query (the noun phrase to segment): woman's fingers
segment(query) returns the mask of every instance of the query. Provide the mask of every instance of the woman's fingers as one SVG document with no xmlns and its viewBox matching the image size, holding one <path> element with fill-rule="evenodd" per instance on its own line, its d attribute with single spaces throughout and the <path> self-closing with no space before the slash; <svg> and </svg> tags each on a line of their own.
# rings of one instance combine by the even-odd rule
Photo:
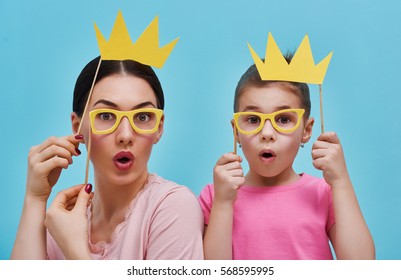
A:
<svg viewBox="0 0 401 280">
<path fill-rule="evenodd" d="M 53 202 L 51 206 L 51 209 L 54 205 L 54 207 L 66 209 L 69 201 L 75 197 L 77 197 L 78 194 L 83 187 L 83 186 L 84 185 L 80 184 L 64 190 L 59 192 L 55 197 Z"/>
<path fill-rule="evenodd" d="M 86 209 L 89 200 L 93 197 L 92 190 L 92 185 L 90 184 L 85 185 L 80 184 L 59 192 L 56 196 L 53 202 L 52 206 L 59 208 L 65 209 L 70 211 L 76 207 L 82 209 Z"/>
<path fill-rule="evenodd" d="M 55 136 L 50 137 L 44 141 L 44 142 L 39 145 L 34 147 L 33 151 L 37 153 L 42 153 L 44 150 L 53 145 L 61 147 L 67 150 L 73 155 L 77 156 L 80 153 L 76 150 L 79 144 L 82 140 L 76 139 L 74 135 L 68 135 L 70 136 L 58 137 L 53 137 Z"/>
</svg>

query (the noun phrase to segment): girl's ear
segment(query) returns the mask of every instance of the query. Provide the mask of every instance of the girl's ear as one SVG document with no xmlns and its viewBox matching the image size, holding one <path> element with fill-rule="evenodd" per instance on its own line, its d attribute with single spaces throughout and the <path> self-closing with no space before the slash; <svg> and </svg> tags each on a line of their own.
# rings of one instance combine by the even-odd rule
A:
<svg viewBox="0 0 401 280">
<path fill-rule="evenodd" d="M 232 119 L 231 121 L 231 125 L 233 130 L 233 134 L 235 139 L 238 144 L 241 144 L 239 139 L 238 132 L 235 126 L 234 120 Z"/>
<path fill-rule="evenodd" d="M 160 121 L 159 126 L 157 133 L 157 134 L 154 140 L 154 144 L 157 144 L 160 140 L 163 134 L 164 130 L 164 116 L 165 118 L 164 114 L 163 114 Z"/>
<path fill-rule="evenodd" d="M 75 135 L 78 131 L 79 126 L 81 121 L 81 119 L 74 111 L 72 114 L 71 112 L 71 116 L 72 130 Z"/>
<path fill-rule="evenodd" d="M 312 135 L 312 130 L 314 123 L 314 117 L 313 119 L 312 117 L 307 120 L 306 120 L 304 129 L 302 139 L 302 143 L 307 143 L 310 139 Z"/>
</svg>

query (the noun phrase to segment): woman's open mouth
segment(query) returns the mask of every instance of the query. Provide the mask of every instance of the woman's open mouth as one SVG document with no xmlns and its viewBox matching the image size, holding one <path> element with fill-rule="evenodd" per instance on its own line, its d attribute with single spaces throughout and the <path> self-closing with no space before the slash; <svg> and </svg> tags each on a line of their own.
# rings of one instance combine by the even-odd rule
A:
<svg viewBox="0 0 401 280">
<path fill-rule="evenodd" d="M 114 166 L 115 165 L 117 169 L 124 171 L 130 169 L 133 164 L 135 156 L 130 152 L 128 151 L 123 151 L 118 153 L 113 157 Z"/>
</svg>

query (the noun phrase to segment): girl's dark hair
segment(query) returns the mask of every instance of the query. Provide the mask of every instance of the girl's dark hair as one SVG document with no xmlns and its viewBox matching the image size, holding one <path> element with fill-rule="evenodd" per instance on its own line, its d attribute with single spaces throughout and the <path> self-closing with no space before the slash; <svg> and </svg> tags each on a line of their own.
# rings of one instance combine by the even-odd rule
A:
<svg viewBox="0 0 401 280">
<path fill-rule="evenodd" d="M 157 100 L 157 108 L 164 109 L 164 96 L 160 81 L 151 67 L 132 60 L 117 61 L 113 60 L 102 60 L 95 83 L 106 77 L 117 74 L 129 75 L 144 79 L 150 85 L 153 90 Z M 88 63 L 83 69 L 77 79 L 74 90 L 73 105 L 73 110 L 78 116 L 82 116 L 88 97 L 100 58 L 99 56 Z"/>
<path fill-rule="evenodd" d="M 308 85 L 305 83 L 294 82 L 280 81 L 263 81 L 260 76 L 260 75 L 254 63 L 247 70 L 242 76 L 239 81 L 236 88 L 235 92 L 234 103 L 234 112 L 238 111 L 238 106 L 239 99 L 241 95 L 247 88 L 251 87 L 255 87 L 259 88 L 273 86 L 271 85 L 276 85 L 292 92 L 298 96 L 300 100 L 302 109 L 305 109 L 304 117 L 309 119 L 311 109 L 311 105 L 309 89 Z M 294 53 L 287 53 L 284 57 L 288 63 L 290 63 Z"/>
</svg>

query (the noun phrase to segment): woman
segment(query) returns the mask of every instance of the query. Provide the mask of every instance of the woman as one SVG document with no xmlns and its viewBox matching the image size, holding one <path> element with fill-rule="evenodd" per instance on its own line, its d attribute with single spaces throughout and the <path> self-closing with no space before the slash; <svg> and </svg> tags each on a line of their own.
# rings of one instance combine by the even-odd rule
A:
<svg viewBox="0 0 401 280">
<path fill-rule="evenodd" d="M 102 61 L 88 106 L 88 116 L 82 117 L 99 58 L 95 58 L 84 68 L 77 80 L 74 92 L 73 111 L 71 118 L 74 135 L 58 138 L 52 137 L 31 149 L 28 159 L 29 165 L 26 192 L 21 220 L 11 258 L 22 259 L 203 259 L 202 236 L 203 223 L 202 212 L 195 196 L 189 189 L 149 173 L 147 165 L 153 146 L 159 141 L 163 133 L 164 117 L 163 113 L 164 101 L 163 92 L 159 81 L 152 68 L 131 60 L 117 61 Z M 79 185 L 60 192 L 46 212 L 46 204 L 52 188 L 56 183 L 62 170 L 72 163 L 72 157 L 80 154 L 78 147 L 79 143 L 88 143 L 91 136 L 91 159 L 94 169 L 96 192 L 92 193 L 92 185 Z M 83 120 L 81 134 L 76 134 L 81 121 Z"/>
</svg>

